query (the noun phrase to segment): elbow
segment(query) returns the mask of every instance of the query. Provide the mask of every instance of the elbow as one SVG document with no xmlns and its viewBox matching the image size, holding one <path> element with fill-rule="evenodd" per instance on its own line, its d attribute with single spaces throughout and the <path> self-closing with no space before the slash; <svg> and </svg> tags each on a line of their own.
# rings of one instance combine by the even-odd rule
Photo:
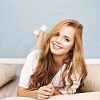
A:
<svg viewBox="0 0 100 100">
<path fill-rule="evenodd" d="M 22 97 L 23 95 L 23 91 L 24 89 L 20 87 L 18 87 L 17 94 L 18 97 Z"/>
</svg>

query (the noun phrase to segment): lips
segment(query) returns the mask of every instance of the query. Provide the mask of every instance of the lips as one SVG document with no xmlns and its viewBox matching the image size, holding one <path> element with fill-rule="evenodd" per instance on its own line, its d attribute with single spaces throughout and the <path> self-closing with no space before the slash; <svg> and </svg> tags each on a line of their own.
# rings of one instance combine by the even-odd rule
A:
<svg viewBox="0 0 100 100">
<path fill-rule="evenodd" d="M 61 47 L 61 46 L 58 45 L 53 43 L 53 48 L 57 50 L 62 48 Z"/>
</svg>

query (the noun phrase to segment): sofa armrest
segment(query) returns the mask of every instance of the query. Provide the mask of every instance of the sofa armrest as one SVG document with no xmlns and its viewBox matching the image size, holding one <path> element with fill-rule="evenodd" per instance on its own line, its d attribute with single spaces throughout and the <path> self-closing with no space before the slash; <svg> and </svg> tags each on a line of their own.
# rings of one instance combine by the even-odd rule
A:
<svg viewBox="0 0 100 100">
<path fill-rule="evenodd" d="M 82 92 L 87 92 L 100 91 L 100 66 L 98 65 L 89 65 L 87 66 L 88 74 L 84 82 L 84 85 L 82 89 Z"/>
</svg>

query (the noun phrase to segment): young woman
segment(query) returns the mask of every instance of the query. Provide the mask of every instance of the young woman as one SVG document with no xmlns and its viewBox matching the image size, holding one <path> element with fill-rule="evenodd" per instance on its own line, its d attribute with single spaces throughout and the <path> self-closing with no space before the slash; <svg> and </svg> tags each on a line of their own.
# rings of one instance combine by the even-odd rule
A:
<svg viewBox="0 0 100 100">
<path fill-rule="evenodd" d="M 82 85 L 85 78 L 87 74 L 86 66 L 84 60 L 83 54 L 82 39 L 82 33 L 83 27 L 78 21 L 71 19 L 69 19 L 61 22 L 53 28 L 51 32 L 47 33 L 46 37 L 44 38 L 43 43 L 38 41 L 36 42 L 39 43 L 35 46 L 40 46 L 40 43 L 42 43 L 42 45 L 40 49 L 34 50 L 28 55 L 25 63 L 22 70 L 20 78 L 18 92 L 18 96 L 24 96 L 38 99 L 40 100 L 49 98 L 50 96 L 62 94 L 72 94 L 77 92 Z M 41 39 L 42 41 L 43 32 L 40 32 L 39 39 Z"/>
</svg>

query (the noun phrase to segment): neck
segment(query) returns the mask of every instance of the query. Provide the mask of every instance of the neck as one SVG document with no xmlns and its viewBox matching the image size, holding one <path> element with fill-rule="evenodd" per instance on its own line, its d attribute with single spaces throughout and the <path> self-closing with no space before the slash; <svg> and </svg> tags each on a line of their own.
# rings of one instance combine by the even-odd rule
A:
<svg viewBox="0 0 100 100">
<path fill-rule="evenodd" d="M 54 65 L 60 68 L 63 66 L 64 62 L 65 56 L 62 57 L 57 55 L 53 55 Z"/>
</svg>

